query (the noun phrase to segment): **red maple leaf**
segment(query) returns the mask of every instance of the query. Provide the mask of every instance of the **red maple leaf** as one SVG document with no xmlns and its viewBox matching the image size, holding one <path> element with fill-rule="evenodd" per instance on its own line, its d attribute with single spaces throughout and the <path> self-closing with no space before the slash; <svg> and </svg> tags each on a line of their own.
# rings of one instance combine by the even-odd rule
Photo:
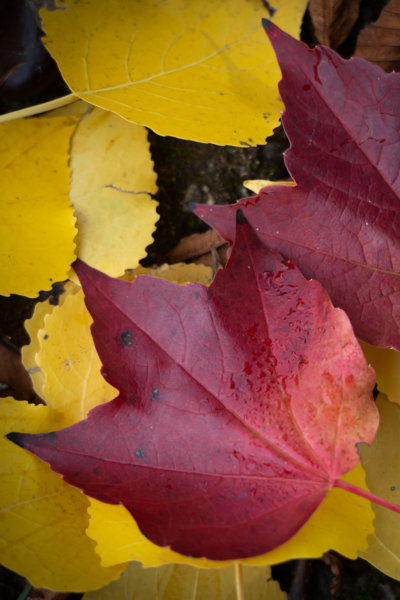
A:
<svg viewBox="0 0 400 600">
<path fill-rule="evenodd" d="M 133 515 L 143 533 L 154 542 L 192 556 L 204 556 L 214 559 L 231 559 L 264 553 L 285 542 L 304 524 L 339 477 L 359 463 L 355 443 L 372 441 L 379 419 L 371 394 L 374 383 L 374 372 L 367 365 L 345 312 L 332 307 L 328 295 L 317 281 L 307 281 L 292 263 L 265 249 L 246 222 L 239 224 L 228 267 L 218 272 L 209 288 L 196 283 L 180 286 L 154 277 L 140 276 L 131 283 L 109 277 L 80 262 L 77 269 L 94 322 L 92 332 L 107 380 L 121 391 L 118 398 L 91 411 L 87 419 L 61 431 L 41 435 L 11 434 L 12 439 L 45 460 L 68 481 L 96 499 L 111 503 L 123 503 Z"/>
<path fill-rule="evenodd" d="M 220 207 L 199 205 L 195 211 L 224 238 L 233 242 L 235 224 L 234 213 L 240 207 L 262 241 L 295 263 L 306 277 L 318 279 L 329 293 L 333 303 L 346 311 L 358 336 L 371 344 L 400 347 L 400 73 L 386 74 L 378 67 L 362 59 L 344 60 L 332 50 L 321 46 L 311 49 L 283 32 L 271 23 L 266 23 L 265 28 L 276 53 L 282 73 L 279 89 L 285 108 L 281 121 L 292 145 L 285 155 L 285 163 L 297 186 L 273 186 L 262 189 L 258 196 L 241 200 L 235 205 Z"/>
</svg>

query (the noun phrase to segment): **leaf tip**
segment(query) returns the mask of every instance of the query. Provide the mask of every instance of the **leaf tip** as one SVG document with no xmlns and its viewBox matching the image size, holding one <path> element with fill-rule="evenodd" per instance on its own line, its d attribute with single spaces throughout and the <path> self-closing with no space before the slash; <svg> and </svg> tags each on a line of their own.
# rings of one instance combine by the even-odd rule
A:
<svg viewBox="0 0 400 600">
<path fill-rule="evenodd" d="M 270 20 L 266 18 L 262 18 L 262 25 L 265 31 L 267 32 L 271 31 L 274 27 L 274 25 Z"/>
<path fill-rule="evenodd" d="M 12 432 L 6 435 L 7 439 L 8 439 L 15 444 L 21 447 L 23 447 L 23 439 L 24 435 L 20 433 L 16 432 Z"/>
</svg>

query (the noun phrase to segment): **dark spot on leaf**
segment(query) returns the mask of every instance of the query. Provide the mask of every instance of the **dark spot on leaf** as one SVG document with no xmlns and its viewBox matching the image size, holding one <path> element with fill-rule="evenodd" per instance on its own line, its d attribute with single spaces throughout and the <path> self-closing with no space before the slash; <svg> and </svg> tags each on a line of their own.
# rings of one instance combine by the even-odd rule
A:
<svg viewBox="0 0 400 600">
<path fill-rule="evenodd" d="M 139 448 L 135 451 L 135 455 L 136 457 L 141 459 L 144 458 L 144 454 L 141 448 Z"/>
<path fill-rule="evenodd" d="M 120 336 L 121 343 L 125 346 L 132 346 L 133 344 L 133 335 L 131 330 L 127 330 L 127 331 L 122 332 Z"/>
<path fill-rule="evenodd" d="M 157 388 L 153 388 L 152 391 L 151 397 L 151 401 L 159 400 L 159 389 Z"/>
<path fill-rule="evenodd" d="M 43 340 L 47 340 L 49 338 L 48 334 L 46 334 L 43 336 Z"/>
<path fill-rule="evenodd" d="M 394 485 L 390 487 L 390 489 L 391 491 L 395 491 L 396 489 L 396 485 L 395 487 Z"/>
</svg>

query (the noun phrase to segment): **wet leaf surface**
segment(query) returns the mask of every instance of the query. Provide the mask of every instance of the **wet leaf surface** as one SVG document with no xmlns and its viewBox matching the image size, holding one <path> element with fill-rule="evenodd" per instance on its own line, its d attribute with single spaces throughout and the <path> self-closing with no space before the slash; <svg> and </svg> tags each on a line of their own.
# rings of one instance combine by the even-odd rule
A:
<svg viewBox="0 0 400 600">
<path fill-rule="evenodd" d="M 345 314 L 331 306 L 327 295 L 317 282 L 307 282 L 293 264 L 262 246 L 246 222 L 239 224 L 236 243 L 226 269 L 220 270 L 208 288 L 195 283 L 182 287 L 153 278 L 137 277 L 132 284 L 108 277 L 78 262 L 77 269 L 94 322 L 93 334 L 107 380 L 121 391 L 118 398 L 91 411 L 87 419 L 61 432 L 34 436 L 15 434 L 13 439 L 47 461 L 70 482 L 101 501 L 124 504 L 134 516 L 144 534 L 154 542 L 188 555 L 220 559 L 245 557 L 267 552 L 293 536 L 319 505 L 337 478 L 359 464 L 355 443 L 372 440 L 377 424 L 377 412 L 370 393 L 375 379 L 365 361 Z"/>
</svg>

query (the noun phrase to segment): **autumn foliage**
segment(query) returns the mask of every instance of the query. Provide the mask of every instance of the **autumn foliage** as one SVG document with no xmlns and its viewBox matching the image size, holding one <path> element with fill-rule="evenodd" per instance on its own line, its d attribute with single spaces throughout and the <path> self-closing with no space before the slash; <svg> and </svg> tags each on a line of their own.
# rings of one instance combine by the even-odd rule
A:
<svg viewBox="0 0 400 600">
<path fill-rule="evenodd" d="M 392 532 L 399 526 L 400 485 L 395 446 L 400 426 L 400 282 L 399 157 L 400 144 L 399 77 L 359 58 L 347 60 L 323 45 L 312 49 L 295 39 L 306 2 L 300 2 L 286 33 L 276 25 L 288 18 L 285 3 L 277 2 L 276 19 L 262 22 L 273 47 L 268 50 L 258 18 L 272 15 L 248 2 L 238 22 L 235 2 L 221 2 L 217 14 L 199 9 L 197 3 L 176 1 L 171 9 L 149 4 L 137 19 L 137 38 L 127 31 L 115 36 L 123 4 L 109 12 L 109 3 L 71 0 L 68 10 L 43 14 L 48 43 L 72 92 L 67 105 L 37 118 L 5 122 L 0 150 L 4 168 L 15 180 L 15 190 L 2 183 L 5 212 L 2 293 L 32 296 L 64 279 L 64 291 L 57 306 L 39 302 L 26 328 L 32 340 L 21 355 L 44 407 L 6 398 L 1 403 L 2 446 L 5 458 L 1 473 L 0 561 L 38 585 L 61 591 L 89 591 L 106 586 L 117 597 L 123 584 L 152 599 L 158 580 L 175 582 L 180 592 L 223 600 L 239 586 L 252 598 L 263 591 L 270 565 L 293 558 L 316 557 L 331 549 L 351 558 L 360 556 L 399 580 L 400 544 Z M 275 94 L 281 68 L 279 92 L 285 108 L 281 119 L 291 145 L 284 158 L 293 182 L 264 186 L 258 193 L 228 206 L 198 205 L 195 212 L 230 243 L 228 263 L 214 274 L 206 267 L 185 264 L 144 270 L 139 266 L 156 226 L 156 181 L 144 124 L 159 133 L 224 144 L 261 144 L 277 123 L 281 101 L 263 108 L 265 89 Z M 47 186 L 59 193 L 40 204 L 37 187 L 32 191 L 39 212 L 32 228 L 27 217 L 32 180 L 15 177 L 24 169 L 38 182 L 46 178 L 47 163 L 57 155 Z M 9 224 L 28 234 L 35 251 L 28 261 Z M 162 23 L 169 15 L 171 27 L 154 46 L 148 22 Z M 99 71 L 103 49 L 116 37 L 112 69 Z M 98 28 L 88 33 L 87 16 L 97 10 Z M 254 93 L 245 98 L 237 90 L 256 81 Z M 267 586 L 272 598 L 285 596 L 271 580 Z M 148 63 L 133 60 L 138 47 L 148 55 Z M 104 599 L 103 590 L 87 593 L 87 600 Z M 222 18 L 228 25 L 215 45 Z M 191 39 L 190 61 L 181 53 Z M 74 68 L 84 46 L 85 62 Z M 65 28 L 68 53 L 59 33 Z M 378 402 L 372 394 L 377 380 Z"/>
</svg>

